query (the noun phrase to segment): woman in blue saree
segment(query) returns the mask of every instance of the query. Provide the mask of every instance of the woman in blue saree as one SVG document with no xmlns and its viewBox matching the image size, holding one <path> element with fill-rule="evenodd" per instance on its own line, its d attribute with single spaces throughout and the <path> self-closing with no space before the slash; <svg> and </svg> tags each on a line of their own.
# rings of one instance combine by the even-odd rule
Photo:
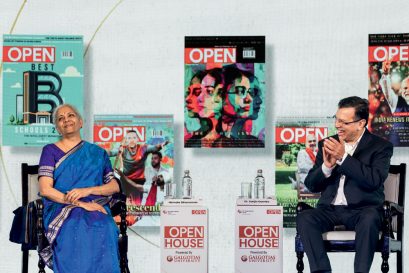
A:
<svg viewBox="0 0 409 273">
<path fill-rule="evenodd" d="M 53 120 L 57 130 L 62 136 L 61 140 L 53 144 L 46 145 L 43 149 L 39 165 L 39 176 L 40 192 L 44 202 L 44 221 L 45 233 L 50 245 L 39 253 L 45 262 L 54 272 L 63 273 L 120 273 L 118 254 L 118 230 L 112 218 L 108 205 L 111 195 L 119 191 L 119 186 L 114 178 L 112 168 L 107 153 L 101 148 L 93 144 L 81 140 L 80 132 L 83 122 L 79 113 L 73 106 L 66 104 L 58 107 L 53 114 Z"/>
</svg>

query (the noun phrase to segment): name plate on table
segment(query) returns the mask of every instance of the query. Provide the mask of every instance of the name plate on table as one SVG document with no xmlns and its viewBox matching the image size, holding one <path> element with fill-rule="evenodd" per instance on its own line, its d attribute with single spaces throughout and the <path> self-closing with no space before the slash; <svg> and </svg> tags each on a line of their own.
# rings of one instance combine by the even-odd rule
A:
<svg viewBox="0 0 409 273">
<path fill-rule="evenodd" d="M 272 198 L 260 199 L 256 199 L 238 198 L 236 201 L 236 205 L 258 205 L 256 206 L 263 205 L 277 206 L 277 201 L 273 196 Z"/>
<path fill-rule="evenodd" d="M 203 204 L 204 204 L 202 199 L 166 199 L 163 204 L 164 206 L 169 205 L 167 206 L 180 205 L 190 206 L 195 205 L 199 205 L 203 206 Z"/>
<path fill-rule="evenodd" d="M 282 206 L 277 206 L 275 199 L 243 199 L 239 198 L 236 203 L 235 220 L 235 273 L 272 273 L 270 272 L 278 273 L 283 272 L 283 264 L 282 260 L 283 254 L 283 210 Z"/>
<path fill-rule="evenodd" d="M 166 201 L 161 208 L 161 226 L 160 230 L 161 238 L 161 273 L 179 273 L 183 272 L 204 273 L 208 273 L 208 209 L 203 205 L 201 200 L 189 199 L 172 199 Z"/>
</svg>

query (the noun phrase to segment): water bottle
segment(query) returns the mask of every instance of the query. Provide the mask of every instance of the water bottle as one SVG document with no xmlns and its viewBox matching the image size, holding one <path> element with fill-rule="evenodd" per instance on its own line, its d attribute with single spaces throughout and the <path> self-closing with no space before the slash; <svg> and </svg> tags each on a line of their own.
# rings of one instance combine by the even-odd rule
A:
<svg viewBox="0 0 409 273">
<path fill-rule="evenodd" d="M 182 182 L 182 188 L 183 192 L 182 197 L 184 199 L 191 199 L 192 197 L 192 179 L 189 174 L 189 170 L 185 170 L 184 172 L 184 176 Z"/>
<path fill-rule="evenodd" d="M 257 175 L 254 182 L 254 198 L 257 199 L 264 199 L 265 197 L 265 180 L 262 174 L 262 170 L 260 168 L 257 172 Z"/>
</svg>

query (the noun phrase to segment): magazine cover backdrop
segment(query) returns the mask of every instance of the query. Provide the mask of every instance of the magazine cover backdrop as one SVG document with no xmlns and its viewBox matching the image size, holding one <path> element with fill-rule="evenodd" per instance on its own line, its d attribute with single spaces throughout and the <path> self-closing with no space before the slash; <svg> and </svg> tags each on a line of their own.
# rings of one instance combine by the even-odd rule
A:
<svg viewBox="0 0 409 273">
<path fill-rule="evenodd" d="M 368 94 L 368 98 L 370 105 L 370 113 L 367 127 L 369 131 L 390 141 L 396 147 L 409 147 L 409 45 L 409 34 L 370 34 L 369 38 L 368 61 L 369 59 L 368 75 L 369 81 Z"/>
<path fill-rule="evenodd" d="M 185 147 L 220 147 L 264 147 L 265 143 L 264 131 L 265 127 L 265 101 L 264 97 L 265 87 L 264 73 L 265 69 L 265 36 L 251 36 L 233 37 L 224 36 L 222 37 L 185 37 L 185 109 L 184 113 L 185 119 L 185 128 L 184 139 Z"/>
<path fill-rule="evenodd" d="M 174 157 L 174 145 L 173 116 L 170 115 L 94 115 L 94 142 L 98 145 L 106 150 L 109 156 L 116 175 L 120 179 L 122 189 L 127 197 L 127 222 L 128 226 L 160 226 L 160 207 L 164 200 L 164 183 L 170 183 L 173 179 Z"/>
<path fill-rule="evenodd" d="M 83 36 L 10 35 L 3 35 L 3 146 L 41 146 L 58 141 L 59 135 L 52 123 L 52 112 L 59 104 L 68 103 L 75 105 L 82 114 L 83 108 Z"/>
<path fill-rule="evenodd" d="M 278 205 L 283 206 L 284 227 L 295 227 L 296 207 L 297 203 L 301 201 L 309 204 L 315 206 L 320 196 L 320 193 L 313 193 L 304 185 L 304 181 L 309 171 L 313 166 L 318 147 L 318 142 L 325 137 L 336 134 L 336 130 L 334 124 L 334 118 L 278 118 L 276 122 L 275 131 L 276 147 L 275 170 L 275 180 L 276 194 Z"/>
</svg>

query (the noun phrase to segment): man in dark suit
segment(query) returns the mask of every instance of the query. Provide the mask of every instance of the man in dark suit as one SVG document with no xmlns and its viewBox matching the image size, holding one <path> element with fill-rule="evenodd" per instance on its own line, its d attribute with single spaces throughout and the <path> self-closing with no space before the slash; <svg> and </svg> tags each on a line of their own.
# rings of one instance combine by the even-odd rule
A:
<svg viewBox="0 0 409 273">
<path fill-rule="evenodd" d="M 335 117 L 335 126 L 338 134 L 320 141 L 318 146 L 319 150 L 317 154 L 315 163 L 305 180 L 305 185 L 313 192 L 322 192 L 316 209 L 304 211 L 297 215 L 297 228 L 310 264 L 311 272 L 318 273 L 331 272 L 331 266 L 323 244 L 322 233 L 332 231 L 335 225 L 345 225 L 348 230 L 354 230 L 356 234 L 356 252 L 354 266 L 355 272 L 369 272 L 378 239 L 381 222 L 381 207 L 384 200 L 384 188 L 383 184 L 387 176 L 393 149 L 392 144 L 370 133 L 365 127 L 367 123 L 369 113 L 367 100 L 357 97 L 349 97 L 341 100 L 338 105 L 338 110 Z"/>
</svg>

